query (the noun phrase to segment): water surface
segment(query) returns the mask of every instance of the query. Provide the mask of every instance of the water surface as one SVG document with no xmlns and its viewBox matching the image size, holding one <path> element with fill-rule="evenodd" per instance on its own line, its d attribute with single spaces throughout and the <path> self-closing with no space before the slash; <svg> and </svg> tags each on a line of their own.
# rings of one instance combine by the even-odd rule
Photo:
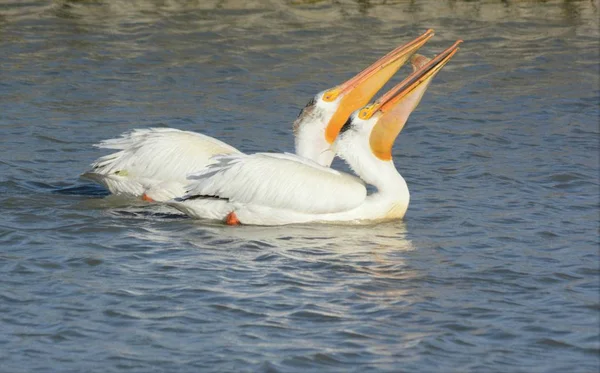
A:
<svg viewBox="0 0 600 373">
<path fill-rule="evenodd" d="M 600 367 L 599 232 L 599 18 L 597 1 L 278 1 L 39 1 L 2 1 L 0 15 L 0 370 L 4 372 L 206 372 L 210 371 L 321 372 L 597 372 Z M 214 136 L 246 152 L 293 150 L 291 122 L 313 94 L 343 81 L 396 46 L 429 28 L 438 33 L 421 51 L 433 56 L 459 38 L 465 40 L 462 49 L 436 78 L 394 146 L 394 162 L 409 184 L 412 198 L 405 221 L 360 227 L 306 225 L 285 227 L 231 227 L 195 222 L 167 208 L 111 198 L 99 187 L 77 178 L 95 158 L 107 153 L 91 145 L 135 128 L 168 127 L 197 131 Z"/>
</svg>

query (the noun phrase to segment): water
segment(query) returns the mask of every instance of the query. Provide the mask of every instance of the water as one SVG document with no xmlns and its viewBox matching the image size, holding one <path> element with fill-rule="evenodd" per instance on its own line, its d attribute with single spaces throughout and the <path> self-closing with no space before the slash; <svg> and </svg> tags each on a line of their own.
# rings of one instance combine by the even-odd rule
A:
<svg viewBox="0 0 600 373">
<path fill-rule="evenodd" d="M 0 338 L 0 372 L 206 372 L 210 371 L 297 372 L 597 372 L 600 367 L 599 232 L 599 18 L 597 1 L 496 2 L 430 1 L 157 1 L 29 1 L 3 1 L 0 5 Z M 345 80 L 383 54 L 431 27 L 438 32 L 422 51 L 432 56 L 460 38 L 466 40 L 461 50 L 435 80 L 394 147 L 395 162 L 411 188 L 412 200 L 405 221 L 362 227 L 325 226 L 229 227 L 195 222 L 167 208 L 106 197 L 102 189 L 77 177 L 103 152 L 91 145 L 134 128 L 163 126 L 197 131 L 220 138 L 244 151 L 292 151 L 291 121 L 313 94 Z"/>
</svg>

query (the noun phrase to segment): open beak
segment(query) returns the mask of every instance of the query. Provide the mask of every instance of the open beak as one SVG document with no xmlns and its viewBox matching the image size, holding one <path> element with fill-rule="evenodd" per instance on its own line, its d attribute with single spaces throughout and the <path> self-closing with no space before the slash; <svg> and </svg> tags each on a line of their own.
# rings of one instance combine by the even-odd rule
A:
<svg viewBox="0 0 600 373">
<path fill-rule="evenodd" d="M 409 116 L 419 103 L 428 86 L 433 78 L 459 49 L 458 47 L 462 40 L 460 40 L 431 60 L 421 55 L 415 55 L 411 60 L 414 71 L 405 79 L 374 103 L 360 110 L 358 117 L 365 120 L 374 116 L 378 117 L 369 139 L 372 152 L 381 160 L 391 160 L 393 143 L 405 124 Z"/>
<path fill-rule="evenodd" d="M 412 55 L 430 39 L 434 34 L 433 30 L 429 29 L 422 35 L 410 42 L 395 49 L 383 57 L 348 81 L 329 90 L 323 96 L 323 101 L 330 102 L 340 99 L 339 105 L 335 113 L 330 120 L 325 133 L 326 139 L 329 143 L 333 143 L 337 136 L 341 128 L 353 112 L 367 104 L 371 99 Z"/>
</svg>

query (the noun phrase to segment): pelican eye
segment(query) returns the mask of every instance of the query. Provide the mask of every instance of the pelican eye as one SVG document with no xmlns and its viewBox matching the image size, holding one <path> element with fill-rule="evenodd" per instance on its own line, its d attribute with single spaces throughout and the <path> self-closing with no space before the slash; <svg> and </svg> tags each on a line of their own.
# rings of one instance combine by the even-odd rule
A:
<svg viewBox="0 0 600 373">
<path fill-rule="evenodd" d="M 373 114 L 376 110 L 379 107 L 375 105 L 377 104 L 370 104 L 360 110 L 359 114 L 359 118 L 363 119 L 364 120 L 371 118 Z"/>
<path fill-rule="evenodd" d="M 341 90 L 339 87 L 335 87 L 335 88 L 329 90 L 325 92 L 323 96 L 322 95 L 322 100 L 326 102 L 331 102 L 337 99 L 341 92 Z"/>
</svg>

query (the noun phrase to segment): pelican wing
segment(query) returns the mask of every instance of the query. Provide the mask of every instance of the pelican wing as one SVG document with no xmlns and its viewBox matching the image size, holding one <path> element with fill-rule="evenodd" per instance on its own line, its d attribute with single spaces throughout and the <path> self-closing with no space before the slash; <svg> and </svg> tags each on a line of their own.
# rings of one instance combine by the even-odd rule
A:
<svg viewBox="0 0 600 373">
<path fill-rule="evenodd" d="M 208 136 L 197 133 L 166 128 L 156 128 L 152 129 L 137 129 L 123 135 L 119 138 L 106 140 L 96 145 L 101 148 L 119 150 L 117 152 L 101 157 L 92 164 L 92 169 L 83 175 L 94 180 L 111 177 L 134 180 L 142 184 L 170 181 L 178 181 L 185 182 L 187 174 L 208 164 L 211 157 L 217 154 L 240 153 L 236 149 L 220 141 Z"/>
<path fill-rule="evenodd" d="M 308 213 L 331 213 L 349 210 L 361 204 L 366 196 L 366 185 L 357 177 L 321 166 L 315 162 L 292 154 L 258 153 L 252 155 L 236 154 L 215 156 L 211 165 L 189 176 L 190 183 L 187 187 L 188 191 L 184 199 L 211 197 L 226 199 L 234 203 L 251 204 Z"/>
</svg>

